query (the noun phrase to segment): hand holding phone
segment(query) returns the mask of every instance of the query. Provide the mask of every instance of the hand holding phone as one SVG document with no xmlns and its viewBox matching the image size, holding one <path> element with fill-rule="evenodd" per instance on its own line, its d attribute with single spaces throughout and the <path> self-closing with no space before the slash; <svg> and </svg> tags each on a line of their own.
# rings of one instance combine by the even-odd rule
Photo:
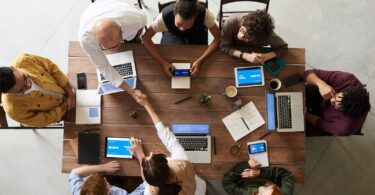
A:
<svg viewBox="0 0 375 195">
<path fill-rule="evenodd" d="M 190 76 L 190 69 L 173 69 L 172 71 L 172 75 L 175 76 L 179 76 L 177 77 L 184 76 Z"/>
</svg>

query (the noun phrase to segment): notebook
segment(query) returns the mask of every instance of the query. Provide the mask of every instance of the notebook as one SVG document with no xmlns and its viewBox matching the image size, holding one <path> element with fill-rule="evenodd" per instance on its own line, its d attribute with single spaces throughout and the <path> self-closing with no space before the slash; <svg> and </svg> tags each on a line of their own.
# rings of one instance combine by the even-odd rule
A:
<svg viewBox="0 0 375 195">
<path fill-rule="evenodd" d="M 244 106 L 240 109 L 234 112 L 222 119 L 223 122 L 226 127 L 235 141 L 237 141 L 253 131 L 264 124 L 266 123 L 252 101 Z"/>
<path fill-rule="evenodd" d="M 79 133 L 78 138 L 78 163 L 81 164 L 99 164 L 100 158 L 100 149 L 99 144 L 100 134 L 98 133 Z"/>
<path fill-rule="evenodd" d="M 100 124 L 101 122 L 101 96 L 97 94 L 97 90 L 77 90 L 76 95 L 76 124 Z"/>
<path fill-rule="evenodd" d="M 190 89 L 191 87 L 191 78 L 189 77 L 183 77 L 173 76 L 171 82 L 171 88 L 174 89 Z M 173 63 L 172 65 L 177 69 L 190 69 L 191 64 L 189 63 Z"/>
</svg>

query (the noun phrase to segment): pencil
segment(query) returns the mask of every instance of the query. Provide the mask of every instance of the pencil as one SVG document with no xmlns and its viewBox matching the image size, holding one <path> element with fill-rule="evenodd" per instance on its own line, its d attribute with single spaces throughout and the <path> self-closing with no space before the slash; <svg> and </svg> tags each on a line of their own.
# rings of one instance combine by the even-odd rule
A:
<svg viewBox="0 0 375 195">
<path fill-rule="evenodd" d="M 215 156 L 216 154 L 216 140 L 214 136 L 212 137 L 213 139 L 213 143 L 214 149 L 213 147 L 214 153 Z"/>
<path fill-rule="evenodd" d="M 189 96 L 187 97 L 175 102 L 175 104 L 179 104 L 179 103 L 183 102 L 192 98 L 192 96 Z"/>
<path fill-rule="evenodd" d="M 263 139 L 267 136 L 273 132 L 270 131 L 260 137 L 259 140 Z"/>
</svg>

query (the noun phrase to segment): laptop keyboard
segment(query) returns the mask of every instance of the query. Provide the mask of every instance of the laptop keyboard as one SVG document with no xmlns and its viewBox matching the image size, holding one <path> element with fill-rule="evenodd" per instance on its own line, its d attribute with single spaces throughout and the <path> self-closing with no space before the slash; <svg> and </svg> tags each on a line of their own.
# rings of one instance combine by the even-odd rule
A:
<svg viewBox="0 0 375 195">
<path fill-rule="evenodd" d="M 208 138 L 188 138 L 176 137 L 179 141 L 179 142 L 185 150 L 186 151 L 207 151 L 208 149 Z"/>
<path fill-rule="evenodd" d="M 123 77 L 132 76 L 133 74 L 132 65 L 129 61 L 129 63 L 121 64 L 113 66 L 116 71 Z M 100 74 L 101 78 L 101 80 L 106 80 L 104 76 L 105 75 Z"/>
<path fill-rule="evenodd" d="M 292 128 L 292 124 L 291 107 L 291 99 L 289 95 L 285 95 L 281 96 L 277 96 L 278 100 L 278 124 L 279 128 L 284 129 L 288 129 Z"/>
</svg>

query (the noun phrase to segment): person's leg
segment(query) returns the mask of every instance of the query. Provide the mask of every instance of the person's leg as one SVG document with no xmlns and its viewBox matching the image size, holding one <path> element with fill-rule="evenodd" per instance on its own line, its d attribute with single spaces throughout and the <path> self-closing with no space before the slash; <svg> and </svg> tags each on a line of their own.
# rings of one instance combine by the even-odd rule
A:
<svg viewBox="0 0 375 195">
<path fill-rule="evenodd" d="M 186 43 L 183 39 L 170 32 L 163 32 L 162 38 L 161 40 L 161 44 L 172 45 L 185 45 Z"/>
</svg>

